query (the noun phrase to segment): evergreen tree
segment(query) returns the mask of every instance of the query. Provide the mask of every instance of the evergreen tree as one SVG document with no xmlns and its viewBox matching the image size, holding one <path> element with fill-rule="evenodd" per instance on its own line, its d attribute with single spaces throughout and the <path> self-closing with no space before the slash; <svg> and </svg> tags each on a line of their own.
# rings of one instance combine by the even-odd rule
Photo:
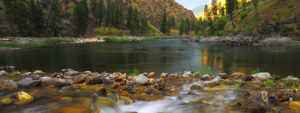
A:
<svg viewBox="0 0 300 113">
<path fill-rule="evenodd" d="M 127 28 L 131 31 L 133 31 L 132 16 L 133 14 L 133 8 L 130 6 L 127 11 L 128 11 L 127 20 Z"/>
<path fill-rule="evenodd" d="M 235 9 L 235 0 L 226 0 L 226 10 L 227 14 L 231 15 L 230 16 L 230 19 L 232 23 L 233 28 L 235 28 L 235 26 L 232 19 L 233 19 L 233 13 Z"/>
<path fill-rule="evenodd" d="M 72 17 L 72 21 L 74 26 L 76 27 L 77 31 L 77 35 L 82 35 L 86 32 L 88 24 L 88 10 L 86 0 L 82 0 L 84 1 L 81 1 L 75 4 L 73 8 Z"/>
<path fill-rule="evenodd" d="M 138 10 L 135 8 L 133 12 L 132 22 L 133 26 L 133 32 L 134 34 L 138 33 L 138 29 L 140 28 L 140 24 L 139 19 Z"/>
<path fill-rule="evenodd" d="M 171 28 L 175 28 L 176 26 L 176 21 L 174 16 L 172 16 L 171 19 Z"/>
<path fill-rule="evenodd" d="M 225 14 L 225 8 L 223 6 L 220 10 L 221 16 L 224 16 Z"/>
<path fill-rule="evenodd" d="M 59 36 L 58 35 L 60 31 L 60 27 L 57 25 L 61 22 L 60 15 L 60 11 L 59 7 L 58 0 L 52 0 L 51 2 L 51 6 L 49 14 L 49 26 L 48 26 L 50 30 L 50 33 L 55 36 Z"/>
<path fill-rule="evenodd" d="M 29 27 L 30 25 L 29 34 L 32 36 L 39 36 L 44 32 L 45 26 L 45 17 L 43 9 L 41 7 L 39 2 L 35 3 L 34 0 L 30 0 L 29 3 L 29 13 L 30 11 L 29 16 L 30 14 L 29 21 Z"/>
<path fill-rule="evenodd" d="M 165 34 L 166 32 L 167 34 L 167 14 L 165 9 L 163 16 L 161 25 L 160 30 L 161 32 Z"/>
<path fill-rule="evenodd" d="M 181 19 L 180 28 L 180 35 L 184 35 L 183 34 L 185 31 L 185 23 L 184 19 Z"/>
<path fill-rule="evenodd" d="M 97 0 L 90 0 L 90 5 L 91 9 L 90 9 L 92 13 L 95 18 L 97 17 L 97 4 L 98 4 Z"/>
<path fill-rule="evenodd" d="M 97 25 L 101 25 L 102 23 L 103 21 L 104 23 L 106 10 L 103 0 L 101 0 L 97 2 L 96 11 L 96 23 Z"/>
<path fill-rule="evenodd" d="M 148 28 L 148 22 L 147 18 L 145 14 L 143 14 L 141 22 L 141 33 L 144 34 L 147 32 Z"/>
<path fill-rule="evenodd" d="M 23 2 L 17 2 L 19 3 L 15 4 L 15 10 L 16 8 L 14 18 L 15 24 L 16 24 L 20 35 L 25 36 L 27 36 L 28 32 L 29 28 L 30 29 L 28 25 L 27 26 L 28 12 L 29 12 L 27 6 L 26 8 L 26 4 Z"/>
<path fill-rule="evenodd" d="M 111 26 L 111 24 L 113 21 L 113 12 L 114 14 L 113 9 L 113 5 L 110 0 L 107 0 L 107 4 L 106 17 L 106 24 L 107 26 Z"/>
</svg>

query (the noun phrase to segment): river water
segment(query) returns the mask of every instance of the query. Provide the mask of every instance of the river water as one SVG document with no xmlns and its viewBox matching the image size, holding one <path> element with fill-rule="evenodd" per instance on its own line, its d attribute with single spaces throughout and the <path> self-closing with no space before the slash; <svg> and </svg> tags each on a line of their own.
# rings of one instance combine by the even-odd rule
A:
<svg viewBox="0 0 300 113">
<path fill-rule="evenodd" d="M 290 74 L 295 75 L 300 75 L 300 47 L 251 47 L 247 46 L 237 47 L 232 47 L 199 43 L 190 43 L 182 42 L 183 39 L 161 39 L 156 40 L 137 42 L 111 42 L 96 44 L 82 44 L 60 45 L 42 47 L 11 50 L 0 50 L 0 66 L 15 66 L 18 71 L 31 71 L 39 69 L 44 71 L 51 72 L 59 71 L 66 68 L 71 68 L 75 70 L 82 71 L 87 70 L 101 72 L 130 72 L 134 69 L 137 69 L 141 72 L 148 72 L 152 71 L 157 72 L 178 72 L 186 70 L 197 69 L 205 67 L 210 67 L 217 72 L 224 72 L 229 73 L 236 72 L 251 73 L 252 70 L 259 68 L 260 70 L 282 75 L 286 75 Z"/>
</svg>

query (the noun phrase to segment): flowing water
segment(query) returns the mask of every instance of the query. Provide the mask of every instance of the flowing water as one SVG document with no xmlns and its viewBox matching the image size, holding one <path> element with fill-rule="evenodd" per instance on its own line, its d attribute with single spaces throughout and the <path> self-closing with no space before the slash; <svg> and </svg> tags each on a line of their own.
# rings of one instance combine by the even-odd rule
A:
<svg viewBox="0 0 300 113">
<path fill-rule="evenodd" d="M 181 41 L 184 39 L 162 39 L 160 40 L 156 40 L 137 42 L 112 42 L 96 44 L 59 45 L 42 47 L 13 50 L 0 50 L 0 68 L 4 66 L 15 66 L 17 70 L 24 71 L 31 71 L 39 69 L 44 71 L 51 72 L 59 71 L 65 68 L 71 68 L 80 71 L 84 71 L 88 70 L 92 71 L 101 72 L 105 71 L 108 72 L 130 72 L 134 69 L 138 69 L 142 72 L 148 72 L 152 71 L 157 72 L 179 72 L 188 69 L 198 69 L 202 67 L 211 67 L 216 71 L 229 73 L 234 72 L 240 72 L 249 73 L 258 67 L 260 70 L 283 75 L 291 74 L 296 75 L 300 75 L 300 47 L 249 47 L 245 46 L 239 47 L 233 47 L 212 45 L 197 43 L 186 43 Z"/>
</svg>

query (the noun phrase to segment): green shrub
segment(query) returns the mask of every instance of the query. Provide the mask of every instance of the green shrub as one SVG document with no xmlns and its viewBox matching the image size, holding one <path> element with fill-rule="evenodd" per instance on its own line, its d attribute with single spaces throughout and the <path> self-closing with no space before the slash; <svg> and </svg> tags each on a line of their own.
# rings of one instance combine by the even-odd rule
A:
<svg viewBox="0 0 300 113">
<path fill-rule="evenodd" d="M 212 75 L 213 73 L 212 68 L 211 67 L 207 67 L 205 68 L 200 68 L 197 72 L 202 75 L 207 74 Z"/>
<path fill-rule="evenodd" d="M 289 4 L 288 6 L 289 8 L 293 8 L 295 6 L 293 4 Z"/>
<path fill-rule="evenodd" d="M 224 30 L 216 30 L 218 31 L 214 31 L 214 35 L 217 36 L 224 36 L 226 34 Z"/>
<path fill-rule="evenodd" d="M 260 72 L 261 72 L 259 68 L 257 67 L 256 69 L 252 70 L 251 74 L 254 75 L 252 74 L 256 74 Z"/>
<path fill-rule="evenodd" d="M 266 80 L 265 82 L 264 80 L 264 85 L 271 87 L 277 86 L 276 82 L 275 84 L 273 80 Z"/>
<path fill-rule="evenodd" d="M 300 35 L 300 30 L 296 29 L 295 32 L 296 35 Z"/>
<path fill-rule="evenodd" d="M 130 31 L 125 31 L 117 29 L 118 28 L 108 27 L 98 27 L 94 29 L 94 33 L 97 35 L 103 36 L 107 35 L 120 36 L 124 34 L 128 34 L 129 32 Z"/>
<path fill-rule="evenodd" d="M 287 33 L 293 30 L 293 26 L 292 28 L 291 26 L 286 24 L 286 26 L 285 24 L 281 31 L 284 33 Z"/>
<path fill-rule="evenodd" d="M 246 17 L 248 16 L 248 12 L 245 11 L 241 12 L 241 14 L 239 16 L 240 19 L 242 20 Z"/>
<path fill-rule="evenodd" d="M 129 74 L 129 76 L 139 75 L 137 74 L 139 74 L 139 70 L 138 69 L 134 69 L 132 73 Z"/>
<path fill-rule="evenodd" d="M 275 15 L 274 15 L 271 17 L 273 21 L 278 21 L 279 20 L 279 16 Z"/>
</svg>

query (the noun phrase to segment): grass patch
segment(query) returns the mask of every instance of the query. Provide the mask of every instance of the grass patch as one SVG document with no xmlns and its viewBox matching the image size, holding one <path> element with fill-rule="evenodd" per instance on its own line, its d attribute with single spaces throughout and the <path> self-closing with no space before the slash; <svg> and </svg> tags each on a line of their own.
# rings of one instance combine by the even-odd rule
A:
<svg viewBox="0 0 300 113">
<path fill-rule="evenodd" d="M 264 80 L 264 85 L 271 87 L 274 87 L 278 85 L 272 80 L 266 80 L 265 82 Z"/>
<path fill-rule="evenodd" d="M 18 41 L 20 40 L 15 40 L 4 42 L 5 41 L 0 41 L 0 47 L 3 48 L 22 48 L 31 47 L 42 46 L 51 45 L 60 44 L 71 43 L 72 41 L 71 39 L 61 38 L 49 38 L 47 39 L 39 41 L 31 40 L 29 40 L 24 42 Z"/>
<path fill-rule="evenodd" d="M 139 74 L 139 70 L 138 69 L 134 69 L 132 73 L 129 73 L 129 76 L 134 76 Z"/>
<path fill-rule="evenodd" d="M 107 41 L 138 41 L 138 39 L 136 38 L 122 37 L 117 37 L 111 36 L 109 37 L 104 37 L 104 40 Z"/>
<path fill-rule="evenodd" d="M 197 71 L 198 73 L 202 75 L 206 74 L 211 75 L 213 74 L 212 68 L 211 67 L 207 67 L 205 68 L 201 68 L 198 70 Z"/>
<path fill-rule="evenodd" d="M 256 74 L 260 72 L 261 72 L 259 68 L 257 67 L 256 69 L 252 70 L 251 74 L 254 75 L 252 74 Z"/>
</svg>

